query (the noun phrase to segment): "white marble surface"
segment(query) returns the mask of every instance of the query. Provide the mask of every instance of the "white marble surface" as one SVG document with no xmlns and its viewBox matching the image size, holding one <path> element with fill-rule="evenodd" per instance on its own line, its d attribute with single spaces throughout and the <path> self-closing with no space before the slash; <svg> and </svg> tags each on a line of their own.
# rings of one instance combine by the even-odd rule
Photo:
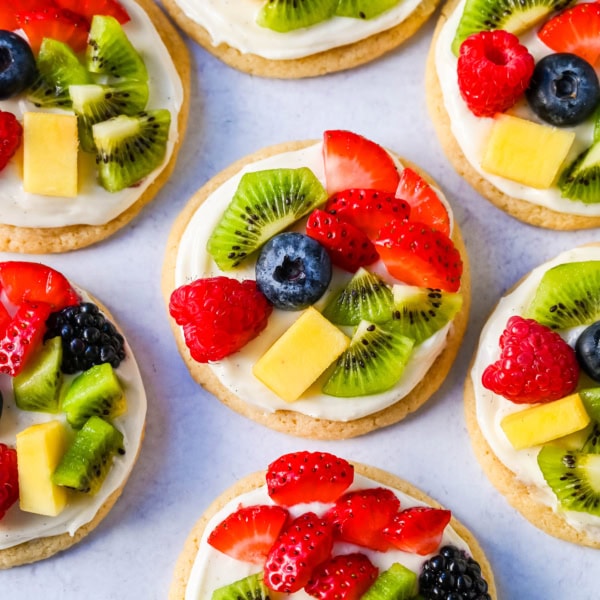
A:
<svg viewBox="0 0 600 600">
<path fill-rule="evenodd" d="M 102 299 L 120 322 L 136 352 L 150 401 L 145 442 L 137 465 L 120 501 L 97 530 L 68 552 L 32 565 L 0 573 L 0 596 L 14 600 L 166 598 L 173 567 L 190 528 L 212 498 L 243 475 L 262 468 L 281 453 L 301 449 L 322 449 L 386 469 L 413 482 L 452 510 L 478 537 L 494 568 L 500 598 L 512 600 L 586 600 L 599 597 L 595 573 L 600 566 L 599 551 L 581 548 L 545 535 L 517 514 L 489 483 L 474 458 L 464 424 L 462 402 L 463 383 L 480 328 L 499 295 L 534 266 L 562 250 L 599 237 L 596 230 L 573 233 L 543 231 L 517 222 L 487 203 L 455 174 L 442 152 L 425 110 L 423 77 L 425 60 L 433 28 L 432 22 L 402 49 L 364 68 L 316 79 L 297 81 L 273 81 L 251 77 L 228 68 L 189 41 L 193 59 L 192 105 L 189 129 L 175 174 L 153 203 L 127 229 L 100 245 L 68 254 L 39 257 Z M 193 383 L 176 351 L 159 286 L 164 247 L 172 221 L 194 190 L 232 161 L 264 146 L 288 140 L 318 137 L 327 128 L 350 128 L 395 150 L 425 168 L 438 180 L 453 204 L 472 261 L 473 305 L 465 343 L 446 383 L 424 408 L 402 423 L 355 440 L 328 443 L 297 439 L 269 430 L 230 411 Z"/>
</svg>

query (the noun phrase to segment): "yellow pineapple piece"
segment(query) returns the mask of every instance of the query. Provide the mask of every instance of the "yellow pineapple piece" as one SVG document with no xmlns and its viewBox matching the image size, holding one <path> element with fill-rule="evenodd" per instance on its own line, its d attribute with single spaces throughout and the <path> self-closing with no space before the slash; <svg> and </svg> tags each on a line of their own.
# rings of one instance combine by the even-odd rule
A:
<svg viewBox="0 0 600 600">
<path fill-rule="evenodd" d="M 579 394 L 575 393 L 561 399 L 544 404 L 540 404 L 506 416 L 501 422 L 501 426 L 509 440 L 515 449 L 522 449 L 545 443 L 571 434 L 585 428 L 590 422 L 590 418 L 586 411 Z"/>
<path fill-rule="evenodd" d="M 78 144 L 77 119 L 76 115 L 38 112 L 28 112 L 24 114 L 23 129 L 23 184 L 26 192 L 50 196 L 76 197 L 78 189 Z"/>
<path fill-rule="evenodd" d="M 64 423 L 55 420 L 30 426 L 16 435 L 16 444 L 20 498 L 20 508 L 24 511 L 49 516 L 57 516 L 64 508 L 67 501 L 67 489 L 52 483 L 52 474 L 60 461 L 67 447 L 67 434 Z"/>
<path fill-rule="evenodd" d="M 285 401 L 292 402 L 298 399 L 302 394 L 350 344 L 350 339 L 316 310 L 310 306 L 294 323 L 269 349 L 253 366 L 253 373 L 257 378 Z"/>
<path fill-rule="evenodd" d="M 484 154 L 481 166 L 484 171 L 536 188 L 545 189 L 552 185 L 576 137 L 574 132 L 536 123 L 506 114 L 496 115 L 491 134 Z"/>
</svg>

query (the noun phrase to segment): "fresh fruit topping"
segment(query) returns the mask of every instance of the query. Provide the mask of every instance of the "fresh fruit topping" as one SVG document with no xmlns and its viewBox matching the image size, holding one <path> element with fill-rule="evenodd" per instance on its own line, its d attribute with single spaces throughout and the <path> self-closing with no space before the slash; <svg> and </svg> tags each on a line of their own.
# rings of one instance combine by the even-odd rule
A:
<svg viewBox="0 0 600 600">
<path fill-rule="evenodd" d="M 306 234 L 317 241 L 326 248 L 333 264 L 350 272 L 355 272 L 359 267 L 368 265 L 378 260 L 378 255 L 375 247 L 364 231 L 348 222 L 341 220 L 338 216 L 316 208 L 310 215 L 306 224 Z"/>
<path fill-rule="evenodd" d="M 292 593 L 302 589 L 308 582 L 315 567 L 324 561 L 330 556 L 333 545 L 333 527 L 329 521 L 311 512 L 307 512 L 294 519 L 281 533 L 270 550 L 264 566 L 264 581 L 268 588 L 277 592 Z"/>
<path fill-rule="evenodd" d="M 380 574 L 373 584 L 362 597 L 361 600 L 409 600 L 417 597 L 418 587 L 418 579 L 416 573 L 397 562 L 391 565 L 389 569 Z"/>
<path fill-rule="evenodd" d="M 338 0 L 335 13 L 338 16 L 367 20 L 375 17 L 386 11 L 392 7 L 398 4 L 400 0 Z"/>
<path fill-rule="evenodd" d="M 298 169 L 276 169 L 247 173 L 243 175 L 232 199 L 207 243 L 207 250 L 221 270 L 230 270 L 237 266 L 274 235 L 282 231 L 315 208 L 326 201 L 327 195 L 322 185 L 310 169 L 303 167 Z"/>
<path fill-rule="evenodd" d="M 302 451 L 283 455 L 271 463 L 267 470 L 266 481 L 270 498 L 279 505 L 290 506 L 301 503 L 318 501 L 325 503 L 334 501 L 345 492 L 354 480 L 354 467 L 347 461 L 334 455 L 324 452 L 314 452 Z"/>
<path fill-rule="evenodd" d="M 52 313 L 47 322 L 46 340 L 59 335 L 62 339 L 63 351 L 62 372 L 69 374 L 87 370 L 97 364 L 110 363 L 113 368 L 117 368 L 126 355 L 123 336 L 117 331 L 115 326 L 102 314 L 97 306 L 89 301 L 80 304 L 66 307 L 60 311 Z"/>
<path fill-rule="evenodd" d="M 380 237 L 375 244 L 388 272 L 397 279 L 407 284 L 440 289 L 450 292 L 455 292 L 459 289 L 463 268 L 461 256 L 451 239 L 440 231 L 432 229 L 429 225 L 412 221 L 395 221 L 381 230 Z"/>
<path fill-rule="evenodd" d="M 210 532 L 207 542 L 222 553 L 241 561 L 257 564 L 263 564 L 271 548 L 288 519 L 288 511 L 280 506 L 260 505 L 251 505 L 253 506 L 242 507 L 229 515 Z"/>
<path fill-rule="evenodd" d="M 0 3 L 0 29 L 8 31 L 13 31 L 19 28 L 19 24 L 17 20 L 16 13 L 22 11 L 28 11 L 35 10 L 46 7 L 53 4 L 52 0 L 20 0 L 17 2 L 9 2 L 7 1 Z"/>
<path fill-rule="evenodd" d="M 456 600 L 465 600 L 472 598 L 479 600 L 491 600 L 487 583 L 482 575 L 480 565 L 463 551 L 453 546 L 449 545 L 443 547 L 436 556 L 430 558 L 423 564 L 419 578 L 419 592 L 424 596 L 425 600 L 433 600 L 439 598 L 456 598 Z"/>
<path fill-rule="evenodd" d="M 5 100 L 18 94 L 25 90 L 34 80 L 36 76 L 36 61 L 30 46 L 24 38 L 10 31 L 0 29 L 0 100 Z"/>
<path fill-rule="evenodd" d="M 587 203 L 597 203 L 600 192 L 600 141 L 596 141 L 592 146 L 578 155 L 573 162 L 566 167 L 562 172 L 558 182 L 558 186 L 563 197 L 573 200 L 577 200 Z"/>
<path fill-rule="evenodd" d="M 333 523 L 335 539 L 383 552 L 387 551 L 392 545 L 390 541 L 383 533 L 384 529 L 390 524 L 400 508 L 400 502 L 394 492 L 386 488 L 372 488 L 349 492 L 337 499 L 333 507 L 329 509 L 326 515 Z"/>
<path fill-rule="evenodd" d="M 11 448 L 5 444 L 0 443 L 0 520 L 2 519 L 10 507 L 18 500 L 19 496 L 17 461 L 17 455 L 15 449 Z"/>
<path fill-rule="evenodd" d="M 395 194 L 397 198 L 405 200 L 410 206 L 410 214 L 412 220 L 425 223 L 449 236 L 450 234 L 450 218 L 447 209 L 436 192 L 427 181 L 412 169 L 406 166 L 400 173 L 400 180 Z"/>
<path fill-rule="evenodd" d="M 325 207 L 325 211 L 338 216 L 343 221 L 347 222 L 364 231 L 371 240 L 376 239 L 380 229 L 394 219 L 407 220 L 411 214 L 410 206 L 405 200 L 397 198 L 392 194 L 370 189 L 347 189 L 334 194 L 329 198 Z"/>
<path fill-rule="evenodd" d="M 124 24 L 131 19 L 124 7 L 116 0 L 53 0 L 54 3 L 61 8 L 81 15 L 91 22 L 95 15 L 111 16 L 118 20 L 120 24 Z"/>
<path fill-rule="evenodd" d="M 459 90 L 470 111 L 478 117 L 490 117 L 499 112 L 503 112 L 512 107 L 525 91 L 534 70 L 534 59 L 525 46 L 521 45 L 517 36 L 502 30 L 482 31 L 467 38 L 461 45 L 457 68 Z"/>
<path fill-rule="evenodd" d="M 574 350 L 555 332 L 531 319 L 525 319 L 519 316 L 511 316 L 508 321 L 506 327 L 500 337 L 500 357 L 496 362 L 486 367 L 482 376 L 482 383 L 485 388 L 517 404 L 545 402 L 559 399 L 572 393 L 578 384 L 579 369 Z"/>
<path fill-rule="evenodd" d="M 352 188 L 375 189 L 385 193 L 394 194 L 398 186 L 399 177 L 397 168 L 391 156 L 380 146 L 374 142 L 355 133 L 343 130 L 329 130 L 324 133 L 323 146 L 323 151 L 327 192 L 330 196 L 340 191 Z"/>
<path fill-rule="evenodd" d="M 271 29 L 275 31 L 283 33 L 297 29 L 308 27 L 331 18 L 335 13 L 338 0 L 322 0 L 318 2 L 296 2 L 289 0 L 269 0 L 268 2 L 264 2 L 262 7 L 258 13 L 256 18 L 256 22 L 259 26 Z"/>
<path fill-rule="evenodd" d="M 246 577 L 216 589 L 211 596 L 211 600 L 236 600 L 240 599 L 263 600 L 272 600 L 272 595 L 263 582 L 263 574 L 260 572 Z"/>
<path fill-rule="evenodd" d="M 326 291 L 331 279 L 332 270 L 329 255 L 320 243 L 306 235 L 296 232 L 286 232 L 274 236 L 262 247 L 255 266 L 255 271 L 257 287 L 276 308 L 287 310 L 299 310 L 315 303 Z"/>
<path fill-rule="evenodd" d="M 9 112 L 0 110 L 0 171 L 5 168 L 9 161 L 14 155 L 21 143 L 22 137 L 22 126 L 16 118 L 14 114 Z"/>
<path fill-rule="evenodd" d="M 305 591 L 310 596 L 322 600 L 359 600 L 376 579 L 379 571 L 377 567 L 372 564 L 368 557 L 360 553 L 352 553 L 332 557 L 318 566 L 314 571 L 305 587 Z"/>
<path fill-rule="evenodd" d="M 576 356 L 580 367 L 589 377 L 596 381 L 600 381 L 600 320 L 596 322 L 584 329 L 579 335 L 576 341 L 575 346 Z"/>
<path fill-rule="evenodd" d="M 565 52 L 578 55 L 593 66 L 600 55 L 600 4 L 596 2 L 584 2 L 566 9 L 546 22 L 538 32 L 539 39 L 547 46 L 556 52 Z"/>
<path fill-rule="evenodd" d="M 272 308 L 262 293 L 257 289 L 256 282 L 252 280 L 239 281 L 228 277 L 219 276 L 210 278 L 201 278 L 174 290 L 170 297 L 169 312 L 179 326 L 183 326 L 185 342 L 194 360 L 204 362 L 219 360 L 237 351 L 254 338 L 266 327 Z"/>
</svg>

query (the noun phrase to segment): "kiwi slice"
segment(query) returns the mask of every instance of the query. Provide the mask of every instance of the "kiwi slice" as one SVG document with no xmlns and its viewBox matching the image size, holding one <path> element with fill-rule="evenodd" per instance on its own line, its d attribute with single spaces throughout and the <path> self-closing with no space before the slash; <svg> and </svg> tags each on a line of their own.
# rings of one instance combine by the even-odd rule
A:
<svg viewBox="0 0 600 600">
<path fill-rule="evenodd" d="M 365 321 L 361 321 L 355 331 L 349 347 L 336 361 L 334 370 L 323 386 L 323 393 L 338 397 L 354 397 L 374 394 L 385 391 L 395 385 L 401 377 L 414 345 L 414 341 L 398 333 L 394 328 Z"/>
<path fill-rule="evenodd" d="M 393 299 L 391 289 L 381 277 L 360 267 L 346 286 L 331 298 L 323 311 L 323 315 L 331 322 L 338 325 L 356 325 L 362 320 L 367 320 L 376 323 L 380 323 L 390 320 L 392 316 Z"/>
<path fill-rule="evenodd" d="M 63 379 L 61 368 L 63 351 L 61 337 L 57 336 L 47 340 L 35 354 L 30 358 L 21 372 L 12 379 L 13 390 L 15 403 L 21 410 L 50 412 L 54 413 L 58 411 L 61 384 Z"/>
<path fill-rule="evenodd" d="M 246 577 L 217 589 L 213 593 L 212 600 L 268 600 L 273 598 L 263 581 L 263 573 L 261 572 Z"/>
<path fill-rule="evenodd" d="M 346 17 L 364 19 L 370 19 L 375 17 L 400 3 L 400 0 L 339 0 L 336 8 L 335 15 Z"/>
<path fill-rule="evenodd" d="M 451 46 L 453 53 L 458 56 L 462 42 L 471 34 L 484 30 L 502 29 L 516 35 L 527 30 L 554 11 L 559 11 L 573 3 L 573 0 L 467 0 Z"/>
<path fill-rule="evenodd" d="M 539 284 L 535 295 L 524 316 L 528 318 L 532 318 L 544 325 L 556 330 L 592 323 L 600 319 L 600 261 L 584 261 L 561 264 L 546 271 Z"/>
<path fill-rule="evenodd" d="M 297 29 L 311 26 L 331 18 L 335 12 L 339 0 L 267 0 L 262 7 L 257 16 L 256 21 L 259 26 L 271 29 L 278 32 L 286 32 Z"/>
<path fill-rule="evenodd" d="M 110 16 L 95 15 L 92 20 L 88 40 L 88 45 L 86 51 L 86 62 L 88 70 L 92 73 L 105 75 L 118 80 L 133 80 L 147 82 L 148 74 L 143 59 L 131 43 L 117 20 Z"/>
<path fill-rule="evenodd" d="M 99 181 L 104 188 L 111 192 L 115 192 L 137 183 L 149 174 L 162 163 L 165 157 L 171 117 L 170 112 L 166 109 L 157 109 L 139 113 L 133 116 L 120 115 L 93 125 L 92 129 L 93 139 L 97 150 L 96 161 L 98 168 Z"/>
<path fill-rule="evenodd" d="M 76 434 L 74 440 L 65 453 L 53 474 L 52 481 L 57 485 L 63 486 L 84 493 L 93 495 L 99 490 L 113 463 L 113 457 L 117 454 L 124 454 L 123 435 L 111 424 L 99 417 L 93 415 Z"/>
<path fill-rule="evenodd" d="M 413 599 L 417 593 L 418 589 L 418 581 L 417 574 L 398 562 L 391 564 L 390 568 L 380 574 L 372 585 L 365 594 L 361 596 L 361 600 L 406 600 Z"/>
<path fill-rule="evenodd" d="M 72 103 L 72 107 L 77 116 L 80 146 L 85 151 L 92 152 L 96 150 L 92 134 L 92 126 L 97 123 L 121 114 L 134 115 L 146 107 L 149 92 L 147 83 L 133 80 L 121 82 L 110 85 L 93 84 L 73 85 L 69 86 L 69 93 Z"/>
<path fill-rule="evenodd" d="M 237 266 L 249 255 L 258 249 L 269 239 L 296 221 L 327 200 L 327 193 L 313 172 L 305 166 L 297 169 L 284 168 L 251 172 L 243 175 L 233 197 L 207 243 L 207 250 L 221 270 L 230 270 Z"/>
<path fill-rule="evenodd" d="M 394 306 L 393 317 L 394 325 L 402 335 L 414 339 L 417 346 L 449 322 L 455 316 L 462 306 L 463 298 L 462 294 L 443 291 L 438 289 L 406 285 L 394 285 L 393 290 Z"/>
<path fill-rule="evenodd" d="M 600 141 L 596 141 L 592 146 L 583 152 L 568 166 L 562 172 L 558 181 L 558 185 L 562 196 L 571 200 L 577 200 L 586 203 L 594 204 L 600 202 Z"/>
</svg>

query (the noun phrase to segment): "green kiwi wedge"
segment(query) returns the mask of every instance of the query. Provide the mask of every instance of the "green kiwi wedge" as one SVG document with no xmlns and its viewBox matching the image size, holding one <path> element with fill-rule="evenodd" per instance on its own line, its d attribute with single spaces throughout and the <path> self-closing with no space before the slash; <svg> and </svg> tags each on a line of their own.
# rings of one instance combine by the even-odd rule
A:
<svg viewBox="0 0 600 600">
<path fill-rule="evenodd" d="M 22 410 L 49 412 L 54 413 L 58 411 L 59 407 L 60 391 L 63 379 L 61 368 L 63 351 L 61 337 L 57 336 L 46 341 L 40 349 L 26 364 L 21 372 L 12 379 L 14 397 L 16 406 Z"/>
<path fill-rule="evenodd" d="M 54 483 L 80 492 L 93 495 L 99 490 L 113 463 L 113 457 L 117 454 L 124 454 L 123 435 L 111 424 L 96 416 L 92 416 L 76 434 L 74 440 L 65 453 L 53 474 L 52 479 Z"/>
<path fill-rule="evenodd" d="M 355 397 L 380 393 L 393 387 L 400 379 L 414 346 L 414 341 L 400 334 L 393 328 L 361 320 L 353 336 L 349 347 L 337 360 L 333 371 L 323 386 L 323 393 L 338 397 Z"/>
<path fill-rule="evenodd" d="M 335 12 L 338 0 L 266 0 L 259 12 L 256 19 L 257 25 L 283 33 L 297 29 L 311 26 L 331 18 Z"/>
<path fill-rule="evenodd" d="M 403 565 L 396 562 L 391 565 L 389 569 L 380 573 L 375 581 L 365 594 L 361 596 L 361 600 L 409 600 L 415 598 L 418 591 L 418 581 L 417 574 Z"/>
<path fill-rule="evenodd" d="M 361 267 L 356 272 L 346 286 L 330 299 L 322 313 L 328 320 L 337 325 L 357 325 L 361 320 L 365 320 L 376 323 L 381 323 L 392 319 L 393 298 L 391 289 L 381 277 Z"/>
<path fill-rule="evenodd" d="M 399 4 L 400 0 L 339 0 L 336 8 L 335 15 L 345 17 L 364 19 L 370 19 L 375 17 L 389 9 Z"/>
<path fill-rule="evenodd" d="M 248 256 L 258 249 L 273 236 L 286 228 L 327 200 L 327 193 L 313 172 L 305 166 L 297 169 L 280 168 L 247 173 L 243 175 L 233 197 L 207 243 L 207 250 L 221 270 L 227 271 L 236 267 Z"/>
<path fill-rule="evenodd" d="M 394 302 L 393 319 L 394 325 L 401 334 L 414 340 L 416 345 L 420 344 L 448 323 L 458 312 L 462 308 L 463 296 L 459 293 L 447 292 L 437 289 L 405 285 L 394 285 L 392 290 Z"/>
<path fill-rule="evenodd" d="M 571 200 L 575 200 L 590 204 L 594 204 L 600 202 L 600 141 L 596 141 L 591 147 L 583 152 L 563 171 L 559 177 L 558 184 L 562 196 Z"/>
<path fill-rule="evenodd" d="M 115 192 L 137 183 L 149 174 L 163 162 L 165 157 L 171 118 L 170 112 L 166 109 L 143 111 L 134 116 L 120 115 L 93 125 L 92 132 L 97 154 L 96 159 L 100 184 L 110 192 Z"/>
<path fill-rule="evenodd" d="M 246 577 L 217 589 L 213 593 L 212 600 L 269 600 L 273 597 L 266 586 L 263 581 L 263 573 L 261 572 Z"/>
<path fill-rule="evenodd" d="M 590 324 L 600 319 L 600 261 L 584 261 L 561 264 L 554 267 L 545 272 L 536 291 L 535 295 L 524 316 L 533 319 L 554 330 L 559 330 L 580 325 Z"/>
</svg>

